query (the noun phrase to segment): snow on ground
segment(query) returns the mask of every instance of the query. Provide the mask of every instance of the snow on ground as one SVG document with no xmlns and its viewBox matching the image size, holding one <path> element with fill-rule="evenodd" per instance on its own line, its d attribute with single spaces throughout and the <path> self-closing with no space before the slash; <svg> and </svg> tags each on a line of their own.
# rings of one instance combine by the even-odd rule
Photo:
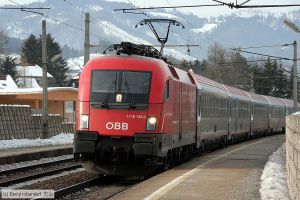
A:
<svg viewBox="0 0 300 200">
<path fill-rule="evenodd" d="M 300 115 L 300 111 L 298 111 L 292 114 L 293 115 Z"/>
<path fill-rule="evenodd" d="M 290 200 L 287 182 L 286 161 L 285 144 L 282 145 L 282 146 L 269 157 L 269 161 L 266 164 L 261 177 L 261 186 L 260 190 L 261 198 L 263 200 Z"/>
<path fill-rule="evenodd" d="M 69 134 L 63 133 L 59 134 L 48 139 L 39 139 L 41 138 L 35 139 L 20 139 L 4 140 L 0 140 L 0 149 L 13 149 L 20 148 L 33 147 L 46 146 L 57 145 L 72 144 L 73 142 L 74 134 L 70 133 Z"/>
</svg>

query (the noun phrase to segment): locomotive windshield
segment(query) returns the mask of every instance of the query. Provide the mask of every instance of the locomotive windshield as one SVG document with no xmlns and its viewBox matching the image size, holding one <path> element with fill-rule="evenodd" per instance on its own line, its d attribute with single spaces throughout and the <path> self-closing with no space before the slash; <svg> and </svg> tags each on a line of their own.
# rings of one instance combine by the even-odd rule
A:
<svg viewBox="0 0 300 200">
<path fill-rule="evenodd" d="M 107 70 L 96 70 L 92 72 L 91 98 L 91 102 L 98 105 L 101 105 L 101 107 L 118 106 L 122 106 L 126 105 L 132 108 L 139 106 L 144 106 L 148 105 L 151 76 L 151 72 L 137 71 L 125 71 L 117 70 L 119 71 Z"/>
</svg>

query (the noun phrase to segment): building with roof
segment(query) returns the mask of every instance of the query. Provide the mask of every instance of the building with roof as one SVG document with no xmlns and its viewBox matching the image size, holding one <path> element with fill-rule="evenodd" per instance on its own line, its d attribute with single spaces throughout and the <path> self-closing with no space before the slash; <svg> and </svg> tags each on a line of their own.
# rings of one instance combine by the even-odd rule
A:
<svg viewBox="0 0 300 200">
<path fill-rule="evenodd" d="M 42 83 L 43 69 L 39 66 L 37 65 L 33 65 L 35 66 L 18 66 L 16 67 L 17 71 L 17 75 L 18 85 L 22 88 L 38 88 L 42 87 Z M 47 75 L 49 86 L 50 84 L 55 82 L 54 77 L 49 73 L 47 73 Z"/>
<path fill-rule="evenodd" d="M 67 87 L 48 87 L 48 114 L 58 114 L 63 117 L 65 122 L 75 122 L 75 111 L 77 98 L 78 90 L 77 88 Z M 21 105 L 30 105 L 32 114 L 42 114 L 42 103 L 43 95 L 42 88 L 7 88 L 3 89 L 0 89 L 0 104 Z"/>
</svg>

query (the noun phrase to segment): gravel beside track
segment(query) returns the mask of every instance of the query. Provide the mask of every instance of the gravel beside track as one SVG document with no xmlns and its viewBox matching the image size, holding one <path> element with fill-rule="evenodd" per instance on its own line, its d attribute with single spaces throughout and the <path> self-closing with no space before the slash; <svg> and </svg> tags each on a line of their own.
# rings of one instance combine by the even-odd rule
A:
<svg viewBox="0 0 300 200">
<path fill-rule="evenodd" d="M 68 200 L 89 200 L 87 199 L 103 200 L 108 199 L 119 193 L 124 191 L 136 184 L 140 182 L 141 180 L 130 181 L 126 180 L 120 180 L 122 181 L 117 180 L 115 181 L 112 177 L 112 180 L 109 180 L 109 176 L 108 178 L 103 180 L 104 179 L 99 178 L 99 181 L 97 185 L 93 187 L 87 188 L 81 191 L 68 196 L 63 198 L 63 199 Z"/>
<path fill-rule="evenodd" d="M 85 189 L 85 190 L 75 194 L 68 197 L 62 198 L 65 200 L 90 200 L 88 199 L 95 200 L 103 200 L 108 199 L 113 196 L 129 188 L 131 186 L 125 186 L 114 184 L 113 185 L 105 186 L 93 186 L 95 187 Z"/>
<path fill-rule="evenodd" d="M 95 178 L 95 176 L 91 175 L 84 171 L 80 171 L 80 172 L 73 173 L 63 176 L 43 181 L 37 182 L 37 183 L 22 187 L 22 189 L 47 189 L 58 190 L 81 182 L 86 181 L 92 178 Z"/>
</svg>

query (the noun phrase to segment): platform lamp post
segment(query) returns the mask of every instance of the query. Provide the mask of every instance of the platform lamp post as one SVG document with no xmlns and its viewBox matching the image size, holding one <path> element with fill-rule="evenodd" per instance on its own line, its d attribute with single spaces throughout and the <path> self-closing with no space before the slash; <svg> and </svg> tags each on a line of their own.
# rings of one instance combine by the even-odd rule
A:
<svg viewBox="0 0 300 200">
<path fill-rule="evenodd" d="M 293 44 L 294 48 L 294 56 L 293 63 L 294 61 L 293 68 L 293 92 L 294 108 L 294 112 L 298 111 L 297 110 L 297 85 L 298 81 L 297 74 L 297 43 L 295 40 Z M 293 23 L 286 20 L 284 20 L 284 24 L 292 30 L 297 33 L 300 33 L 300 30 L 298 26 Z"/>
</svg>

